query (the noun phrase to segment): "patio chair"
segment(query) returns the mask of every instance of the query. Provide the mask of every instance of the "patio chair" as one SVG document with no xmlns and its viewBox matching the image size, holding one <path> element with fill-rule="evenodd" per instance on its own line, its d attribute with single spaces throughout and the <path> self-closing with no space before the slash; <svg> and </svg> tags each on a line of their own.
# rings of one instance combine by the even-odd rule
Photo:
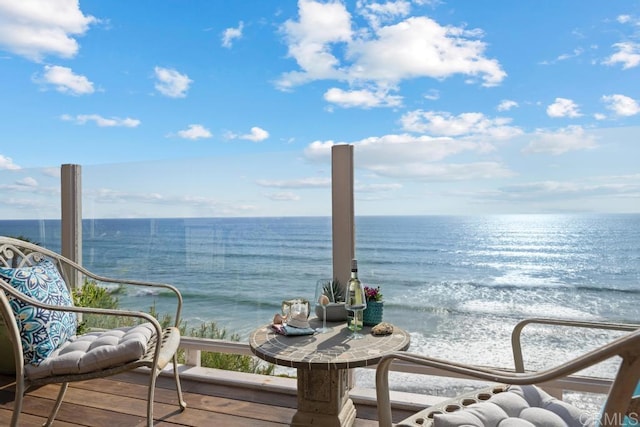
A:
<svg viewBox="0 0 640 427">
<path fill-rule="evenodd" d="M 640 392 L 638 381 L 640 377 L 640 334 L 639 325 L 534 318 L 525 320 L 517 324 L 512 333 L 512 347 L 515 365 L 515 371 L 502 370 L 470 365 L 404 352 L 399 352 L 384 356 L 376 368 L 376 385 L 379 425 L 385 427 L 392 426 L 392 414 L 390 401 L 388 375 L 393 360 L 430 367 L 449 372 L 458 377 L 489 381 L 493 385 L 486 388 L 449 399 L 421 411 L 400 422 L 397 426 L 439 427 L 444 426 L 525 426 L 542 425 L 550 427 L 557 426 L 593 426 L 640 425 L 639 415 L 640 396 L 632 396 Z M 525 372 L 520 341 L 521 329 L 530 324 L 606 329 L 631 332 L 623 336 L 558 366 L 538 372 Z M 584 369 L 614 357 L 621 358 L 616 375 L 609 389 L 604 407 L 599 414 L 588 413 L 548 394 L 543 390 L 552 381 L 564 378 Z"/>
<path fill-rule="evenodd" d="M 173 360 L 173 371 L 180 410 L 185 409 L 178 372 L 176 352 L 180 342 L 179 324 L 183 297 L 172 285 L 108 278 L 93 274 L 78 264 L 54 252 L 34 244 L 7 237 L 0 237 L 0 309 L 13 350 L 16 376 L 15 398 L 11 426 L 17 427 L 25 392 L 30 388 L 52 383 L 61 383 L 61 387 L 45 426 L 51 426 L 60 407 L 69 382 L 105 377 L 142 367 L 150 368 L 147 401 L 147 426 L 153 425 L 153 407 L 156 378 L 169 361 Z M 80 307 L 73 305 L 68 278 L 74 278 L 79 286 L 87 280 L 100 284 L 152 287 L 173 293 L 177 300 L 174 326 L 163 329 L 158 321 L 149 314 L 137 311 Z M 90 314 L 133 319 L 132 325 L 108 330 L 96 330 L 80 335 L 76 334 L 78 315 Z"/>
</svg>

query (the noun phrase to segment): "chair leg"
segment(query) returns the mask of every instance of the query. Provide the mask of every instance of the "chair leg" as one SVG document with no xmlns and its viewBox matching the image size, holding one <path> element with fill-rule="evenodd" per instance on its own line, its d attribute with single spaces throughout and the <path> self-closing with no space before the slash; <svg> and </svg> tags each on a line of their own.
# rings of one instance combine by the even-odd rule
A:
<svg viewBox="0 0 640 427">
<path fill-rule="evenodd" d="M 180 380 L 179 376 L 177 358 L 177 354 L 174 354 L 173 359 L 173 369 L 174 377 L 176 385 L 176 389 L 177 391 L 179 404 L 182 411 L 186 409 L 187 405 L 183 398 L 183 397 Z"/>
<path fill-rule="evenodd" d="M 11 421 L 11 427 L 17 427 L 19 419 L 21 412 L 24 395 L 25 389 L 24 379 L 22 375 L 16 375 L 16 387 L 14 401 L 14 406 L 13 413 Z"/>
<path fill-rule="evenodd" d="M 148 398 L 147 411 L 147 427 L 153 427 L 153 417 L 154 395 L 155 389 L 156 379 L 159 373 L 159 372 L 156 368 L 152 368 L 150 374 L 150 380 L 147 400 Z"/>
<path fill-rule="evenodd" d="M 47 421 L 43 426 L 46 427 L 50 427 L 52 424 L 57 414 L 60 407 L 65 394 L 68 387 L 68 383 L 62 383 L 57 399 Z"/>
</svg>

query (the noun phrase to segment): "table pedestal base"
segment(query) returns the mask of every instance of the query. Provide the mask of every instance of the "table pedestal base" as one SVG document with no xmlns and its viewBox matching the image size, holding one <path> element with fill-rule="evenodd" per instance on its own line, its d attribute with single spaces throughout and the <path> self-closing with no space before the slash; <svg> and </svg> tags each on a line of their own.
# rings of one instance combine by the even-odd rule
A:
<svg viewBox="0 0 640 427">
<path fill-rule="evenodd" d="M 297 372 L 298 378 L 298 410 L 292 419 L 291 426 L 309 426 L 350 427 L 355 423 L 356 413 L 355 407 L 348 395 L 348 379 L 349 371 L 345 369 L 329 370 L 316 369 L 312 370 L 298 368 Z"/>
</svg>

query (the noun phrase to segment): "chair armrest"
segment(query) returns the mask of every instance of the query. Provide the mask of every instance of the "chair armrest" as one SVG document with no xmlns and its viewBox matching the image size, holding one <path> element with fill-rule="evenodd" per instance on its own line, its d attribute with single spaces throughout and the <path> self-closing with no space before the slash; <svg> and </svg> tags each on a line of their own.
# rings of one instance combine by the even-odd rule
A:
<svg viewBox="0 0 640 427">
<path fill-rule="evenodd" d="M 177 300 L 174 326 L 179 327 L 180 325 L 183 300 L 181 293 L 175 286 L 169 284 L 127 279 L 119 279 L 98 275 L 88 270 L 82 266 L 66 258 L 62 259 L 59 256 L 55 259 L 62 265 L 67 265 L 71 267 L 75 270 L 83 274 L 87 278 L 100 282 L 105 283 L 120 285 L 134 286 L 165 289 L 173 293 Z"/>
<path fill-rule="evenodd" d="M 376 369 L 376 391 L 378 407 L 378 418 L 381 426 L 392 426 L 392 421 L 388 377 L 389 370 L 392 362 L 396 359 L 441 369 L 450 372 L 459 374 L 469 378 L 516 385 L 538 384 L 573 374 L 585 368 L 618 355 L 623 359 L 610 392 L 603 415 L 604 419 L 621 419 L 627 408 L 634 388 L 640 376 L 640 331 L 636 331 L 589 352 L 561 365 L 541 371 L 532 373 L 509 372 L 454 362 L 436 358 L 403 352 L 398 352 L 383 356 Z M 619 418 L 615 418 L 613 414 L 618 414 Z"/>
<path fill-rule="evenodd" d="M 525 372 L 521 343 L 520 339 L 524 328 L 528 325 L 533 324 L 572 327 L 594 329 L 625 331 L 631 332 L 639 328 L 640 325 L 634 324 L 618 323 L 591 321 L 579 321 L 563 319 L 543 318 L 528 318 L 517 323 L 512 332 L 511 338 L 515 369 L 516 372 Z"/>
<path fill-rule="evenodd" d="M 20 292 L 11 286 L 0 280 L 0 289 L 1 289 L 12 296 L 33 306 L 49 310 L 80 313 L 95 314 L 130 317 L 139 318 L 147 321 L 153 324 L 158 336 L 162 336 L 162 327 L 156 318 L 149 314 L 139 311 L 116 309 L 97 308 L 91 307 L 65 306 L 51 305 L 40 302 Z"/>
</svg>

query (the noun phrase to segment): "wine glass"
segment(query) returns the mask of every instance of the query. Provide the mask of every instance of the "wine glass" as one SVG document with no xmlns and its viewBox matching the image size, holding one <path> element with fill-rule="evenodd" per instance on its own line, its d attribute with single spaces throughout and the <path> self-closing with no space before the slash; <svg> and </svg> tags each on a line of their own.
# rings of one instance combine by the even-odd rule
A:
<svg viewBox="0 0 640 427">
<path fill-rule="evenodd" d="M 325 295 L 324 294 L 319 297 L 318 302 L 320 305 L 323 311 L 323 321 L 322 328 L 318 328 L 317 327 L 316 332 L 321 333 L 325 333 L 330 332 L 334 329 L 326 326 L 326 321 L 327 317 L 326 310 L 327 305 L 330 303 L 329 298 Z"/>
<path fill-rule="evenodd" d="M 355 339 L 360 339 L 364 338 L 364 335 L 358 332 L 363 328 L 363 318 L 362 314 L 366 306 L 366 301 L 364 289 L 361 282 L 357 279 L 353 280 L 350 280 L 348 297 L 345 306 L 345 310 L 353 312 L 353 320 L 348 328 L 354 332 L 348 338 Z"/>
</svg>

